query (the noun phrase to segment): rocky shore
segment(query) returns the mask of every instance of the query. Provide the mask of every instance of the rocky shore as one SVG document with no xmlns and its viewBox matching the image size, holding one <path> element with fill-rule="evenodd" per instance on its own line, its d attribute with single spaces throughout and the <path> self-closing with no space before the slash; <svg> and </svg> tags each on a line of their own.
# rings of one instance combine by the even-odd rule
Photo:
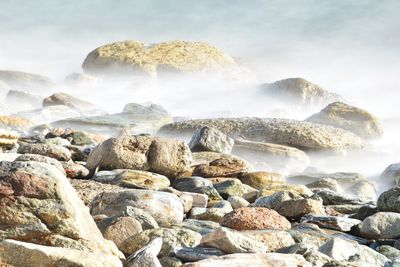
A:
<svg viewBox="0 0 400 267">
<path fill-rule="evenodd" d="M 301 78 L 292 78 L 260 85 L 257 91 L 266 97 L 299 108 L 317 107 L 320 111 L 303 120 L 250 117 L 229 117 L 194 119 L 176 118 L 165 108 L 156 104 L 127 103 L 118 113 L 108 114 L 89 99 L 81 99 L 63 91 L 42 96 L 38 91 L 57 87 L 57 82 L 40 75 L 2 69 L 0 73 L 0 92 L 3 97 L 0 110 L 0 267 L 47 266 L 134 267 L 285 266 L 345 267 L 350 266 L 400 266 L 400 163 L 394 163 L 382 171 L 381 179 L 390 184 L 382 193 L 377 184 L 360 173 L 341 171 L 326 173 L 311 164 L 311 155 L 370 150 L 370 141 L 382 137 L 384 131 L 381 121 L 368 111 L 348 104 L 344 98 Z M 253 75 L 233 58 L 207 43 L 175 41 L 151 45 L 133 41 L 125 41 L 102 46 L 89 53 L 83 63 L 84 73 L 69 74 L 62 85 L 81 86 L 118 74 L 155 79 L 164 72 L 186 75 L 194 73 L 218 72 L 222 75 L 248 80 Z"/>
</svg>

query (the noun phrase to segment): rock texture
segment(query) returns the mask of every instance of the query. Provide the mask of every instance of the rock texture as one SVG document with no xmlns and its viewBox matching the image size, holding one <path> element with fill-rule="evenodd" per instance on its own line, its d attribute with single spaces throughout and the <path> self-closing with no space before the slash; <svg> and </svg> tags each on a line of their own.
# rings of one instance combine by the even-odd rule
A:
<svg viewBox="0 0 400 267">
<path fill-rule="evenodd" d="M 209 151 L 229 154 L 231 151 L 234 143 L 233 139 L 227 136 L 220 131 L 216 129 L 207 127 L 203 127 L 195 132 L 190 141 L 189 146 L 193 152 L 205 151 Z"/>
<path fill-rule="evenodd" d="M 306 120 L 310 122 L 329 125 L 347 130 L 352 132 L 364 138 L 369 139 L 377 138 L 383 135 L 383 127 L 381 123 L 378 118 L 371 114 L 367 111 L 341 102 L 335 102 L 330 104 L 320 111 L 320 112 L 313 115 Z"/>
</svg>

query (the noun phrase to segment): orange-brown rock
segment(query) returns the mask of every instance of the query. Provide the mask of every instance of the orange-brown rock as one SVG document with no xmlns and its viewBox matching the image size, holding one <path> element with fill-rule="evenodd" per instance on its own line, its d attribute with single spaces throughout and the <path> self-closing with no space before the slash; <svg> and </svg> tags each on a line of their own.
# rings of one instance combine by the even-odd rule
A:
<svg viewBox="0 0 400 267">
<path fill-rule="evenodd" d="M 221 158 L 210 162 L 209 164 L 201 164 L 194 167 L 193 174 L 194 176 L 198 176 L 210 178 L 213 177 L 237 177 L 240 173 L 244 173 L 249 171 L 248 166 L 244 161 L 237 159 L 233 159 Z"/>
</svg>

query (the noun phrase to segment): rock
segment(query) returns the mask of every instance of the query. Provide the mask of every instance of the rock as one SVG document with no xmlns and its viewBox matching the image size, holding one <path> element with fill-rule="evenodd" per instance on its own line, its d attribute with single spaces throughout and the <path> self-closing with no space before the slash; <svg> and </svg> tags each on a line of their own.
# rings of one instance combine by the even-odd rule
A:
<svg viewBox="0 0 400 267">
<path fill-rule="evenodd" d="M 312 190 L 315 191 L 329 190 L 335 192 L 341 192 L 342 190 L 342 189 L 337 181 L 333 179 L 329 178 L 322 178 L 318 180 L 317 181 L 306 184 L 307 187 Z"/>
<path fill-rule="evenodd" d="M 41 144 L 24 143 L 20 143 L 20 145 L 17 151 L 18 153 L 25 154 L 36 154 L 50 157 L 59 160 L 64 161 L 68 161 L 71 157 L 71 152 L 67 149 L 63 147 L 55 145 Z"/>
<path fill-rule="evenodd" d="M 328 256 L 318 251 L 314 246 L 310 246 L 306 244 L 302 243 L 298 243 L 278 251 L 280 252 L 292 254 L 299 254 L 303 256 L 307 262 L 311 263 L 312 265 L 313 266 L 318 267 L 329 266 L 325 264 L 327 264 L 331 263 L 332 259 Z"/>
<path fill-rule="evenodd" d="M 95 105 L 65 93 L 55 93 L 50 96 L 46 97 L 43 101 L 43 107 L 61 105 L 67 106 L 74 110 L 79 112 L 80 113 L 85 114 L 97 115 L 92 113 L 94 112 L 96 113 L 96 109 Z M 98 113 L 102 113 L 101 112 L 97 111 Z"/>
<path fill-rule="evenodd" d="M 380 179 L 389 181 L 391 183 L 395 183 L 396 185 L 400 185 L 400 163 L 395 163 L 390 165 L 383 171 L 384 172 L 380 175 Z"/>
<path fill-rule="evenodd" d="M 231 205 L 233 209 L 239 209 L 237 208 L 247 207 L 250 203 L 248 201 L 241 197 L 237 196 L 230 196 L 227 200 Z"/>
<path fill-rule="evenodd" d="M 43 99 L 41 96 L 35 95 L 28 92 L 13 90 L 9 90 L 5 98 L 5 103 L 7 103 L 7 106 L 11 108 L 11 109 L 14 113 L 17 112 L 24 110 L 30 110 L 40 108 L 42 107 L 42 103 Z"/>
<path fill-rule="evenodd" d="M 180 259 L 185 262 L 193 262 L 213 257 L 225 255 L 225 254 L 222 250 L 214 248 L 202 247 L 179 247 L 174 249 L 174 255 Z"/>
<path fill-rule="evenodd" d="M 200 177 L 192 176 L 194 177 L 184 177 L 177 179 L 173 181 L 172 186 L 176 189 L 182 191 L 192 192 L 195 188 L 197 188 L 205 186 L 212 186 L 212 182 L 210 180 Z"/>
<path fill-rule="evenodd" d="M 70 146 L 71 144 L 68 140 L 60 137 L 56 137 L 52 138 L 48 138 L 44 139 L 44 144 L 54 145 L 61 146 Z"/>
<path fill-rule="evenodd" d="M 269 229 L 281 229 L 285 230 L 291 228 L 289 221 L 285 218 L 277 213 L 276 211 L 265 208 L 255 207 L 246 207 L 237 209 L 225 215 L 220 222 L 221 225 L 227 227 L 237 230 L 246 230 Z"/>
<path fill-rule="evenodd" d="M 250 262 L 252 267 L 278 266 L 287 267 L 296 266 L 311 267 L 312 265 L 306 261 L 301 255 L 291 254 L 291 255 L 276 253 L 239 253 L 235 254 L 227 255 L 214 258 L 206 259 L 197 262 L 191 263 L 186 263 L 181 266 L 184 267 L 211 267 L 215 266 L 224 267 L 237 267 L 248 266 Z"/>
<path fill-rule="evenodd" d="M 163 126 L 158 133 L 167 135 L 171 134 L 184 136 L 191 135 L 197 129 L 204 126 L 213 127 L 228 135 L 229 137 L 237 139 L 239 137 L 252 141 L 271 143 L 296 147 L 301 149 L 318 150 L 329 150 L 358 149 L 364 147 L 364 142 L 356 135 L 343 129 L 307 122 L 283 119 L 242 118 L 221 118 L 215 119 L 192 120 L 177 122 Z"/>
<path fill-rule="evenodd" d="M 271 83 L 262 85 L 262 91 L 266 94 L 271 97 L 275 97 L 287 104 L 298 104 L 311 106 L 316 105 L 318 106 L 325 105 L 334 101 L 342 100 L 342 97 L 334 93 L 325 90 L 317 85 L 310 82 L 302 78 L 288 78 Z"/>
<path fill-rule="evenodd" d="M 308 214 L 321 215 L 325 215 L 325 210 L 322 204 L 322 201 L 313 199 L 293 199 L 291 200 L 283 201 L 275 210 L 281 215 L 287 218 L 294 219 L 298 219 Z"/>
<path fill-rule="evenodd" d="M 319 249 L 319 251 L 327 255 L 333 259 L 339 261 L 343 260 L 346 261 L 355 262 L 359 264 L 358 266 L 387 266 L 390 262 L 390 260 L 384 256 L 370 248 L 366 246 L 357 244 L 356 242 L 352 242 L 341 238 L 332 238 L 324 243 Z"/>
<path fill-rule="evenodd" d="M 236 177 L 241 173 L 250 171 L 246 163 L 238 159 L 229 159 L 223 158 L 221 159 L 217 159 L 212 161 L 208 164 L 202 164 L 195 166 L 193 171 L 193 175 L 203 177 Z"/>
<path fill-rule="evenodd" d="M 83 146 L 91 145 L 96 144 L 96 141 L 87 133 L 80 131 L 73 131 L 70 135 L 66 135 L 67 138 L 71 138 L 72 139 L 71 143 L 72 145 Z M 106 140 L 101 140 L 104 141 Z"/>
<path fill-rule="evenodd" d="M 53 81 L 46 77 L 40 75 L 29 73 L 17 71 L 7 70 L 0 70 L 0 79 L 13 88 L 16 88 L 24 90 L 34 90 L 41 91 L 44 89 L 48 89 L 52 88 L 55 84 Z"/>
<path fill-rule="evenodd" d="M 341 128 L 352 132 L 364 138 L 368 139 L 372 139 L 380 137 L 383 135 L 383 127 L 381 123 L 378 118 L 371 114 L 367 111 L 353 106 L 348 105 L 342 102 L 335 102 L 330 104 L 323 109 L 319 112 L 306 119 L 306 121 L 322 124 L 330 125 L 334 127 Z"/>
<path fill-rule="evenodd" d="M 193 162 L 192 163 L 193 166 L 204 164 L 208 164 L 213 161 L 219 159 L 227 159 L 240 162 L 247 166 L 247 169 L 252 169 L 251 165 L 246 161 L 238 157 L 231 154 L 227 154 L 215 152 L 208 152 L 205 151 L 201 152 L 193 152 L 192 155 Z"/>
<path fill-rule="evenodd" d="M 377 197 L 376 192 L 377 194 L 377 185 L 375 182 L 367 180 L 361 180 L 349 188 L 348 187 L 348 192 L 352 193 L 356 196 L 362 201 L 368 202 L 369 201 L 375 201 Z"/>
<path fill-rule="evenodd" d="M 220 228 L 220 224 L 216 222 L 210 221 L 199 220 L 193 219 L 188 219 L 178 226 L 180 227 L 192 230 L 199 233 L 203 236 L 212 232 L 219 228 Z"/>
<path fill-rule="evenodd" d="M 98 78 L 87 74 L 81 73 L 71 73 L 66 76 L 64 80 L 64 83 L 68 85 L 76 85 L 80 86 L 87 85 L 92 85 L 97 83 L 101 80 Z"/>
<path fill-rule="evenodd" d="M 50 164 L 57 168 L 59 171 L 65 175 L 66 173 L 62 164 L 57 160 L 53 158 L 41 155 L 35 154 L 24 154 L 22 155 L 18 155 L 18 157 L 14 160 L 17 161 L 33 161 L 45 163 Z"/>
<path fill-rule="evenodd" d="M 203 187 L 198 187 L 193 189 L 193 192 L 198 193 L 204 194 L 207 195 L 208 199 L 211 201 L 219 201 L 223 199 L 216 189 L 214 187 L 210 186 L 201 186 Z"/>
<path fill-rule="evenodd" d="M 89 170 L 84 166 L 83 165 L 72 162 L 62 162 L 62 165 L 65 171 L 67 177 L 73 179 L 84 179 L 88 177 L 89 175 Z"/>
<path fill-rule="evenodd" d="M 258 142 L 241 139 L 236 139 L 233 148 L 232 153 L 240 156 L 249 161 L 253 161 L 270 164 L 274 169 L 287 169 L 292 172 L 302 172 L 309 165 L 310 161 L 307 155 L 302 151 L 298 149 L 293 147 L 275 144 L 272 143 Z M 260 168 L 263 165 L 259 164 Z M 254 166 L 255 163 L 252 162 Z"/>
<path fill-rule="evenodd" d="M 237 75 L 245 71 L 237 65 L 233 58 L 211 45 L 201 42 L 173 41 L 154 44 L 150 44 L 134 41 L 123 41 L 104 45 L 90 52 L 83 63 L 82 67 L 85 73 L 97 75 L 106 75 L 119 74 L 134 75 L 134 74 L 155 76 L 164 71 L 182 73 L 205 72 L 224 72 L 233 73 Z"/>
<path fill-rule="evenodd" d="M 122 263 L 118 257 L 98 252 L 91 252 L 68 248 L 52 247 L 19 241 L 6 239 L 0 242 L 0 265 L 5 267 L 12 266 L 24 267 L 37 266 L 47 266 L 51 267 L 64 266 L 89 267 L 123 267 Z"/>
<path fill-rule="evenodd" d="M 132 189 L 119 192 L 105 192 L 95 197 L 91 204 L 91 215 L 104 214 L 108 216 L 113 216 L 121 214 L 121 211 L 125 211 L 130 206 L 142 209 L 149 212 L 160 225 L 164 226 L 168 226 L 172 224 L 178 224 L 182 222 L 183 216 L 183 207 L 181 202 L 178 197 L 173 194 L 164 192 L 147 190 Z"/>
<path fill-rule="evenodd" d="M 357 210 L 356 214 L 353 214 L 351 217 L 351 218 L 358 219 L 362 221 L 366 218 L 378 212 L 376 205 L 367 204 L 362 206 Z"/>
<path fill-rule="evenodd" d="M 267 196 L 269 196 L 277 192 L 281 191 L 290 192 L 296 195 L 304 196 L 305 197 L 309 197 L 313 195 L 313 192 L 305 186 L 304 185 L 288 184 L 270 184 L 259 191 L 258 197 Z"/>
<path fill-rule="evenodd" d="M 395 212 L 400 213 L 400 187 L 394 187 L 382 193 L 379 197 L 377 201 L 377 207 L 378 211 L 380 211 Z"/>
<path fill-rule="evenodd" d="M 3 128 L 9 128 L 13 130 L 22 131 L 27 131 L 32 125 L 33 127 L 33 122 L 30 120 L 21 116 L 9 115 L 11 116 L 0 116 L 0 127 Z"/>
<path fill-rule="evenodd" d="M 162 267 L 161 264 L 158 259 L 157 256 L 161 249 L 163 242 L 162 238 L 156 238 L 152 240 L 147 244 L 147 245 L 135 252 L 130 256 L 127 259 L 125 265 L 127 267 L 140 267 L 144 266 L 153 267 Z"/>
<path fill-rule="evenodd" d="M 155 138 L 152 143 L 149 149 L 148 154 L 148 161 L 151 169 L 156 172 L 168 176 L 175 176 L 179 174 L 189 170 L 192 162 L 191 152 L 187 145 L 182 142 L 170 139 Z"/>
<path fill-rule="evenodd" d="M 11 148 L 17 144 L 19 136 L 18 132 L 10 130 L 0 128 L 0 148 Z"/>
<path fill-rule="evenodd" d="M 400 238 L 400 214 L 392 212 L 378 212 L 373 215 L 368 217 L 359 225 L 360 231 L 360 236 L 373 239 L 381 239 Z"/>
<path fill-rule="evenodd" d="M 261 242 L 256 240 L 255 238 L 237 231 L 224 228 L 221 228 L 204 236 L 201 241 L 201 246 L 211 247 L 219 249 L 223 251 L 228 254 L 237 253 L 263 253 L 269 250 L 267 246 Z"/>
<path fill-rule="evenodd" d="M 285 183 L 285 179 L 284 178 L 281 174 L 268 172 L 260 171 L 257 172 L 245 173 L 239 176 L 238 179 L 243 183 L 260 190 L 272 183 Z"/>
<path fill-rule="evenodd" d="M 295 242 L 293 238 L 290 233 L 284 230 L 281 230 L 269 229 L 267 230 L 253 230 L 241 231 L 241 233 L 243 233 L 265 244 L 268 248 L 268 252 L 274 252 L 282 248 L 291 246 L 295 244 Z"/>
<path fill-rule="evenodd" d="M 363 200 L 357 197 L 352 196 L 347 194 L 343 194 L 335 192 L 325 190 L 323 191 L 319 191 L 314 194 L 315 197 L 318 197 L 322 199 L 325 206 L 328 205 L 344 205 L 342 204 L 356 205 L 365 204 L 366 201 Z"/>
<path fill-rule="evenodd" d="M 188 247 L 192 247 L 198 245 L 201 239 L 201 235 L 200 234 L 190 230 L 181 228 L 169 229 L 171 228 L 160 228 L 156 229 L 149 229 L 142 232 L 136 235 L 132 236 L 125 240 L 121 246 L 121 249 L 124 253 L 129 254 L 141 248 L 151 240 L 158 237 L 162 238 L 162 247 L 160 252 L 158 256 L 160 257 L 168 255 L 174 251 L 174 248 L 182 246 Z"/>
<path fill-rule="evenodd" d="M 170 139 L 155 138 L 150 136 L 123 136 L 118 138 L 111 138 L 103 142 L 92 151 L 87 160 L 87 168 L 93 173 L 97 167 L 101 170 L 123 169 L 146 170 L 152 170 L 158 173 L 169 175 L 175 175 L 180 172 L 184 172 L 190 168 L 191 160 L 191 156 L 189 148 L 182 142 Z"/>
<path fill-rule="evenodd" d="M 286 191 L 277 191 L 277 192 L 267 196 L 257 198 L 251 206 L 258 207 L 262 207 L 271 209 L 278 210 L 283 202 L 291 200 L 296 200 L 303 199 L 298 193 Z"/>
<path fill-rule="evenodd" d="M 338 230 L 341 231 L 350 231 L 352 227 L 357 225 L 361 223 L 361 221 L 360 220 L 343 217 L 334 216 L 330 216 L 318 215 L 320 216 L 312 215 L 306 215 L 301 218 L 300 222 L 305 223 L 314 223 L 321 227 L 325 228 Z"/>
<path fill-rule="evenodd" d="M 234 179 L 232 180 L 228 180 L 218 183 L 214 184 L 214 187 L 218 192 L 224 199 L 227 199 L 232 196 L 238 196 L 242 197 L 243 195 L 252 191 L 256 191 L 256 189 L 252 188 L 249 186 L 242 184 L 239 179 Z"/>
<path fill-rule="evenodd" d="M 233 210 L 229 202 L 225 201 L 221 201 L 213 206 L 212 208 L 192 208 L 191 212 L 190 213 L 190 218 L 192 219 L 205 220 L 210 221 L 219 222 L 224 216 L 225 215 Z"/>
<path fill-rule="evenodd" d="M 65 176 L 55 167 L 49 164 L 37 162 L 8 162 L 2 161 L 0 165 L 0 230 L 0 236 L 4 239 L 15 239 L 28 241 L 43 245 L 69 248 L 112 255 L 124 258 L 113 243 L 104 239 L 83 203 L 79 198 Z"/>
<path fill-rule="evenodd" d="M 140 222 L 134 218 L 125 216 L 126 217 L 107 217 L 96 224 L 102 233 L 104 238 L 113 241 L 118 248 L 121 248 L 121 244 L 129 237 L 139 233 L 143 230 Z"/>
<path fill-rule="evenodd" d="M 400 250 L 391 246 L 385 245 L 381 245 L 383 246 L 380 246 L 375 250 L 379 253 L 385 256 L 389 259 L 393 261 L 397 260 L 395 259 L 400 259 Z"/>
<path fill-rule="evenodd" d="M 177 258 L 168 256 L 158 259 L 163 267 L 181 267 L 183 263 Z"/>
<path fill-rule="evenodd" d="M 133 188 L 155 190 L 161 190 L 169 187 L 170 183 L 169 179 L 165 176 L 150 172 L 144 171 L 131 170 L 121 169 L 117 169 L 112 171 L 102 171 L 98 172 L 94 175 L 92 179 L 99 182 L 112 184 L 117 185 L 128 188 Z"/>
<path fill-rule="evenodd" d="M 232 150 L 234 142 L 234 140 L 223 133 L 217 129 L 208 127 L 204 127 L 197 130 L 192 137 L 189 143 L 190 150 L 194 152 L 207 151 L 216 152 L 229 154 Z"/>
<path fill-rule="evenodd" d="M 31 110 L 19 112 L 18 116 L 28 119 L 34 125 L 38 125 L 53 122 L 55 124 L 45 125 L 51 127 L 55 127 L 56 121 L 64 119 L 72 118 L 81 116 L 81 114 L 74 110 L 69 107 L 62 105 L 58 105 L 56 106 L 50 106 L 40 109 Z M 33 130 L 38 130 L 39 126 L 33 128 Z M 73 124 L 64 128 L 73 127 Z M 39 127 L 43 127 L 43 125 Z"/>
</svg>

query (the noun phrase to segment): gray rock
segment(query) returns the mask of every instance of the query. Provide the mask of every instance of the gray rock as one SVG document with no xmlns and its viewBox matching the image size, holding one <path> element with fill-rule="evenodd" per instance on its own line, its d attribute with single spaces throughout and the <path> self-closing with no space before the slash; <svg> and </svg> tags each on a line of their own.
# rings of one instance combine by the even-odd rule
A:
<svg viewBox="0 0 400 267">
<path fill-rule="evenodd" d="M 394 187 L 382 193 L 379 197 L 377 203 L 377 207 L 378 211 L 387 211 L 400 213 L 400 187 Z"/>
<path fill-rule="evenodd" d="M 108 216 L 113 216 L 121 214 L 124 211 L 130 206 L 142 209 L 150 213 L 157 223 L 163 226 L 167 226 L 181 223 L 183 218 L 183 207 L 179 198 L 173 194 L 164 192 L 147 190 L 131 189 L 119 192 L 105 192 L 95 197 L 91 204 L 91 215 L 104 214 Z"/>
<path fill-rule="evenodd" d="M 380 175 L 380 179 L 389 181 L 391 183 L 395 183 L 396 185 L 400 185 L 400 163 L 395 163 L 390 165 L 383 171 L 384 172 Z"/>
<path fill-rule="evenodd" d="M 50 89 L 55 86 L 55 83 L 49 78 L 41 75 L 23 72 L 10 70 L 0 70 L 0 79 L 10 86 L 10 87 L 25 90 L 41 91 L 44 89 Z"/>
<path fill-rule="evenodd" d="M 333 179 L 329 178 L 324 178 L 317 180 L 317 181 L 306 184 L 307 187 L 314 191 L 329 190 L 336 192 L 342 192 L 342 189 L 337 181 Z"/>
<path fill-rule="evenodd" d="M 372 139 L 380 137 L 383 135 L 383 127 L 381 123 L 378 118 L 371 114 L 367 111 L 341 102 L 335 102 L 330 104 L 323 109 L 319 112 L 306 119 L 306 121 L 316 123 L 329 125 L 347 130 L 352 132 L 364 138 L 368 139 Z"/>
<path fill-rule="evenodd" d="M 127 258 L 125 265 L 125 267 L 140 267 L 144 266 L 153 267 L 162 267 L 161 264 L 158 259 L 157 256 L 161 249 L 163 243 L 162 238 L 156 238 L 152 240 L 148 243 L 148 244 L 137 251 L 135 252 Z"/>
<path fill-rule="evenodd" d="M 231 205 L 233 209 L 241 208 L 243 207 L 247 207 L 250 203 L 248 201 L 241 197 L 237 196 L 232 196 L 227 199 L 227 200 Z"/>
<path fill-rule="evenodd" d="M 232 196 L 237 196 L 242 197 L 243 195 L 252 191 L 257 191 L 257 190 L 247 185 L 242 184 L 239 179 L 231 179 L 233 180 L 228 180 L 215 184 L 214 183 L 214 187 L 218 192 L 224 199 L 227 199 Z"/>
<path fill-rule="evenodd" d="M 391 246 L 386 245 L 382 245 L 377 248 L 376 251 L 390 259 L 390 260 L 395 261 L 396 259 L 400 259 L 400 250 Z"/>
<path fill-rule="evenodd" d="M 179 224 L 179 227 L 186 228 L 192 230 L 201 234 L 201 235 L 205 235 L 210 233 L 214 231 L 219 228 L 220 228 L 220 224 L 216 222 L 210 221 L 200 220 L 192 219 L 188 219 L 183 222 L 184 223 Z"/>
<path fill-rule="evenodd" d="M 22 154 L 24 155 L 20 155 L 14 160 L 17 161 L 33 161 L 46 163 L 50 164 L 54 166 L 64 174 L 66 174 L 63 166 L 59 161 L 53 158 L 41 155 L 35 154 Z"/>
<path fill-rule="evenodd" d="M 43 107 L 62 105 L 67 106 L 76 111 L 77 111 L 82 114 L 89 114 L 94 115 L 98 114 L 105 113 L 97 109 L 95 105 L 86 101 L 82 100 L 78 98 L 65 93 L 55 93 L 50 96 L 46 97 L 43 101 Z"/>
<path fill-rule="evenodd" d="M 68 161 L 71 157 L 71 152 L 66 148 L 59 146 L 56 145 L 42 144 L 20 143 L 20 145 L 17 152 L 21 154 L 36 154 L 50 157 L 62 161 Z"/>
<path fill-rule="evenodd" d="M 378 212 L 373 215 L 368 217 L 359 225 L 360 231 L 360 236 L 368 238 L 380 239 L 399 238 L 400 236 L 400 213 L 388 212 Z"/>
<path fill-rule="evenodd" d="M 268 247 L 264 244 L 256 239 L 249 236 L 238 231 L 225 228 L 221 228 L 204 236 L 201 241 L 201 245 L 204 246 L 216 248 L 221 250 L 228 254 L 237 253 L 263 253 L 267 251 Z"/>
<path fill-rule="evenodd" d="M 179 247 L 174 249 L 174 255 L 180 259 L 185 262 L 193 262 L 213 257 L 225 255 L 225 254 L 222 250 L 214 248 L 202 247 Z"/>
<path fill-rule="evenodd" d="M 207 151 L 216 152 L 229 154 L 232 150 L 234 142 L 234 140 L 223 133 L 217 129 L 208 127 L 204 127 L 197 130 L 193 135 L 189 143 L 190 150 L 194 152 Z"/>
<path fill-rule="evenodd" d="M 172 184 L 172 186 L 178 190 L 183 191 L 191 192 L 196 188 L 204 186 L 212 186 L 212 182 L 210 180 L 200 177 L 184 177 L 182 178 L 176 179 Z"/>
<path fill-rule="evenodd" d="M 356 197 L 347 194 L 343 194 L 335 192 L 325 190 L 314 193 L 315 197 L 318 197 L 322 199 L 324 205 L 344 205 L 342 204 L 357 205 L 364 204 L 367 202 L 366 201 Z"/>
<path fill-rule="evenodd" d="M 300 221 L 303 223 L 314 223 L 321 227 L 325 228 L 338 230 L 341 231 L 350 231 L 352 227 L 361 223 L 361 221 L 360 220 L 343 217 L 333 216 L 320 216 L 310 215 L 306 215 L 302 217 Z"/>
<path fill-rule="evenodd" d="M 84 166 L 80 164 L 72 162 L 73 161 L 70 161 L 66 162 L 62 162 L 62 165 L 65 171 L 67 177 L 73 179 L 84 179 L 88 177 L 89 175 L 89 170 Z"/>
<path fill-rule="evenodd" d="M 204 126 L 213 127 L 218 129 L 232 138 L 236 138 L 241 137 L 248 140 L 253 141 L 272 143 L 291 146 L 304 149 L 319 150 L 329 150 L 356 149 L 364 147 L 364 143 L 361 138 L 352 133 L 345 130 L 328 126 L 306 122 L 282 119 L 241 118 L 221 118 L 219 119 L 214 119 L 194 120 L 177 122 L 163 126 L 159 132 L 163 134 L 170 134 L 191 135 L 197 129 Z"/>
<path fill-rule="evenodd" d="M 5 103 L 11 108 L 13 112 L 18 112 L 24 110 L 30 110 L 34 109 L 41 108 L 43 99 L 41 96 L 35 95 L 27 92 L 14 90 L 9 90 L 5 98 Z"/>
</svg>

